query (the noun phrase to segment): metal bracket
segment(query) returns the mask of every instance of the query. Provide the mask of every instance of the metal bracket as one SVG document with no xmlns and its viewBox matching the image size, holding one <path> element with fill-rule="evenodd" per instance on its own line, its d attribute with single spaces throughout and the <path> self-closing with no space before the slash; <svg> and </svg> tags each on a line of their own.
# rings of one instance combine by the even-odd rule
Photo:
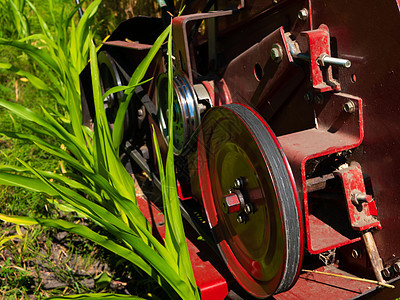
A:
<svg viewBox="0 0 400 300">
<path fill-rule="evenodd" d="M 376 227 L 381 229 L 381 224 L 375 217 L 377 214 L 375 203 L 371 196 L 366 194 L 363 176 L 360 164 L 352 162 L 350 166 L 344 169 L 335 171 L 334 174 L 339 176 L 342 180 L 347 203 L 348 212 L 351 225 L 354 230 L 363 231 Z"/>
<path fill-rule="evenodd" d="M 244 1 L 241 1 L 240 6 L 235 10 L 230 10 L 214 11 L 206 13 L 199 13 L 179 16 L 174 18 L 172 21 L 172 27 L 174 39 L 175 52 L 175 56 L 179 57 L 180 66 L 178 66 L 181 70 L 187 74 L 190 83 L 193 84 L 193 75 L 192 68 L 195 66 L 192 66 L 190 50 L 187 23 L 194 21 L 203 20 L 225 16 L 229 16 L 240 9 L 244 8 Z"/>
<path fill-rule="evenodd" d="M 340 85 L 337 81 L 333 79 L 332 70 L 332 65 L 342 66 L 347 68 L 351 66 L 350 61 L 331 57 L 329 27 L 322 23 L 317 30 L 304 31 L 301 33 L 307 37 L 309 49 L 309 54 L 299 54 L 297 58 L 310 61 L 310 65 L 313 88 L 320 92 L 336 91 L 340 91 Z"/>
</svg>

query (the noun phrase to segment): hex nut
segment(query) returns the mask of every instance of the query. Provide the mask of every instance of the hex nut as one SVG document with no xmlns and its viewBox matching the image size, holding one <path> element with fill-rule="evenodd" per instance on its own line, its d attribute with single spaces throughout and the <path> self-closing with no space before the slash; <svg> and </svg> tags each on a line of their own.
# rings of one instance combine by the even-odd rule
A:
<svg viewBox="0 0 400 300">
<path fill-rule="evenodd" d="M 308 18 L 309 14 L 307 9 L 305 8 L 301 9 L 298 13 L 298 19 L 303 20 L 301 21 L 306 21 Z"/>
<path fill-rule="evenodd" d="M 387 267 L 382 270 L 382 275 L 386 278 L 390 278 L 392 274 L 390 273 L 392 273 L 390 269 L 390 267 Z"/>
<path fill-rule="evenodd" d="M 274 44 L 271 49 L 270 54 L 272 60 L 277 63 L 281 62 L 283 56 L 283 52 L 282 47 L 278 44 Z"/>
<path fill-rule="evenodd" d="M 323 104 L 324 100 L 324 97 L 322 93 L 319 93 L 315 95 L 314 98 L 314 102 L 317 104 Z"/>
<path fill-rule="evenodd" d="M 305 92 L 304 99 L 308 105 L 311 101 L 312 99 L 312 94 L 309 92 L 307 92 L 306 94 Z"/>
<path fill-rule="evenodd" d="M 228 214 L 236 212 L 239 212 L 241 208 L 241 203 L 239 198 L 237 194 L 235 193 L 229 193 L 231 194 L 224 195 L 221 200 L 221 204 L 223 212 Z"/>
<path fill-rule="evenodd" d="M 347 113 L 354 113 L 355 111 L 355 105 L 353 101 L 351 100 L 347 101 L 343 106 L 343 110 Z"/>
<path fill-rule="evenodd" d="M 396 273 L 400 273 L 400 261 L 398 261 L 393 264 L 393 268 Z"/>
<path fill-rule="evenodd" d="M 361 254 L 359 250 L 357 249 L 353 249 L 351 255 L 354 259 L 358 259 L 361 258 Z"/>
</svg>

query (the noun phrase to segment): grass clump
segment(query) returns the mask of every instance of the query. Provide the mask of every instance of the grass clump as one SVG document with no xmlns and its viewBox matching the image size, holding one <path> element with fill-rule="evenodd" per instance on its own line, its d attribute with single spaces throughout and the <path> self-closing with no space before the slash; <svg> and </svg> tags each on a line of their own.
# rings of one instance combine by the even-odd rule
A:
<svg viewBox="0 0 400 300">
<path fill-rule="evenodd" d="M 56 34 L 52 33 L 47 24 L 30 1 L 25 1 L 36 16 L 40 25 L 41 33 L 26 36 L 17 40 L 0 38 L 0 44 L 22 50 L 41 73 L 47 76 L 45 81 L 36 72 L 30 72 L 6 62 L 0 66 L 26 78 L 36 89 L 46 93 L 54 99 L 55 107 L 41 106 L 40 113 L 12 100 L 0 99 L 0 106 L 12 113 L 25 130 L 19 130 L 19 124 L 1 132 L 6 139 L 17 140 L 34 145 L 67 167 L 61 171 L 34 166 L 24 159 L 17 159 L 20 164 L 0 164 L 0 184 L 18 187 L 47 195 L 57 207 L 71 211 L 102 228 L 100 232 L 77 222 L 58 218 L 0 215 L 3 221 L 22 225 L 50 227 L 77 235 L 93 242 L 121 257 L 158 282 L 171 298 L 198 299 L 199 295 L 190 262 L 179 207 L 175 181 L 172 142 L 169 150 L 164 174 L 160 154 L 159 159 L 166 223 L 166 236 L 164 242 L 160 242 L 152 234 L 150 226 L 137 205 L 133 180 L 119 160 L 119 147 L 123 133 L 123 119 L 136 86 L 140 84 L 150 63 L 165 40 L 169 36 L 169 110 L 172 115 L 172 60 L 171 25 L 164 31 L 154 44 L 152 49 L 133 74 L 127 86 L 111 88 L 105 95 L 101 94 L 97 57 L 92 32 L 95 14 L 100 4 L 99 0 L 91 3 L 78 23 L 73 20 L 77 7 L 68 15 L 61 14 L 61 22 L 52 14 L 53 2 L 49 0 L 49 10 Z M 90 52 L 94 102 L 96 114 L 93 131 L 82 125 L 79 79 L 79 73 L 86 63 Z M 108 95 L 120 91 L 125 91 L 114 124 L 113 131 L 110 130 L 104 109 L 104 100 Z M 18 14 L 21 23 L 25 19 Z M 78 293 L 84 292 L 77 286 Z"/>
</svg>

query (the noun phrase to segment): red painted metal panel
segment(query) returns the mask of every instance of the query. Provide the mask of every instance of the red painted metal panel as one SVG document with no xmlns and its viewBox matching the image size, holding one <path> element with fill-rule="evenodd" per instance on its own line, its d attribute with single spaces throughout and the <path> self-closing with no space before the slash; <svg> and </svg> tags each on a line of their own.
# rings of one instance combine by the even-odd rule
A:
<svg viewBox="0 0 400 300">
<path fill-rule="evenodd" d="M 364 133 L 363 130 L 363 124 L 362 103 L 361 99 L 345 94 L 339 93 L 331 96 L 335 98 L 322 108 L 318 108 L 317 124 L 316 128 L 278 137 L 278 138 L 287 157 L 292 166 L 293 173 L 298 183 L 302 188 L 303 203 L 308 249 L 312 254 L 316 254 L 357 241 L 360 239 L 349 239 L 338 233 L 336 233 L 328 226 L 314 217 L 310 215 L 306 181 L 306 162 L 312 159 L 355 148 L 362 142 Z M 349 115 L 347 119 L 343 120 L 343 105 L 348 99 L 352 99 L 356 103 L 357 109 L 355 113 Z"/>
<path fill-rule="evenodd" d="M 276 295 L 274 295 L 274 299 L 281 300 L 289 300 L 294 299 L 298 300 L 321 299 L 327 300 L 348 299 L 358 296 L 376 287 L 375 284 L 324 275 L 320 274 L 303 272 L 300 275 L 299 279 L 293 288 L 287 292 Z M 354 276 L 337 268 L 332 265 L 325 267 L 321 267 L 315 270 L 319 271 L 348 276 Z"/>
</svg>

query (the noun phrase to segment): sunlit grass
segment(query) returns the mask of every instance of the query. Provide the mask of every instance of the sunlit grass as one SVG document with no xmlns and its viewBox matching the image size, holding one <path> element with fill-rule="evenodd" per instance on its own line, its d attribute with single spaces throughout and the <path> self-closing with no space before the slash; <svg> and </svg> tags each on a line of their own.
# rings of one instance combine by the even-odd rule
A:
<svg viewBox="0 0 400 300">
<path fill-rule="evenodd" d="M 137 207 L 134 184 L 130 175 L 119 160 L 119 148 L 123 133 L 123 120 L 135 87 L 140 84 L 150 63 L 167 37 L 169 37 L 169 105 L 172 106 L 172 59 L 171 26 L 167 28 L 156 41 L 146 57 L 138 67 L 132 76 L 128 86 L 112 88 L 107 93 L 125 90 L 125 94 L 120 104 L 112 132 L 104 110 L 104 99 L 108 96 L 101 94 L 97 55 L 93 41 L 92 29 L 95 15 L 100 1 L 95 1 L 88 6 L 81 20 L 76 25 L 73 19 L 74 12 L 68 15 L 61 15 L 61 22 L 51 15 L 56 33 L 52 33 L 44 20 L 36 11 L 33 5 L 27 1 L 30 8 L 38 18 L 41 30 L 40 34 L 28 35 L 18 40 L 0 39 L 0 44 L 12 47 L 23 51 L 47 77 L 45 82 L 36 72 L 28 72 L 20 67 L 6 62 L 1 64 L 2 68 L 12 71 L 27 79 L 37 89 L 50 95 L 56 104 L 57 109 L 43 105 L 39 113 L 15 101 L 0 99 L 0 106 L 12 113 L 15 122 L 10 130 L 0 130 L 7 139 L 24 141 L 38 148 L 44 153 L 58 159 L 69 170 L 65 172 L 33 166 L 27 159 L 18 159 L 19 165 L 0 165 L 0 184 L 19 187 L 46 195 L 54 200 L 56 205 L 65 207 L 90 220 L 108 233 L 98 232 L 86 226 L 62 219 L 0 215 L 1 220 L 27 226 L 38 225 L 55 228 L 79 235 L 122 257 L 155 279 L 172 298 L 198 299 L 199 295 L 190 262 L 180 212 L 175 181 L 172 142 L 169 148 L 165 175 L 161 168 L 163 164 L 159 155 L 166 224 L 166 236 L 163 244 L 153 236 L 148 222 Z M 90 53 L 91 71 L 95 109 L 96 113 L 93 132 L 82 125 L 80 99 L 79 73 L 85 65 Z M 17 16 L 22 25 L 25 19 L 22 14 Z M 49 0 L 50 15 L 54 4 Z M 31 132 L 20 131 L 20 125 Z M 172 136 L 172 126 L 170 126 L 170 136 Z"/>
</svg>

